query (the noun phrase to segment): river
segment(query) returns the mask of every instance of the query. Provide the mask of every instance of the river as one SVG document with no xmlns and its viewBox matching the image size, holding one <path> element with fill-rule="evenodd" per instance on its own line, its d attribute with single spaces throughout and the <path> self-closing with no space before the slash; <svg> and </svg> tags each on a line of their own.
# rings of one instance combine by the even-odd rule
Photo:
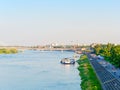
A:
<svg viewBox="0 0 120 90">
<path fill-rule="evenodd" d="M 81 90 L 80 85 L 81 79 L 80 81 L 79 72 L 77 69 L 77 63 L 74 65 L 64 65 L 60 64 L 60 60 L 63 58 L 67 57 L 71 57 L 75 54 L 73 52 L 69 52 L 65 51 L 64 52 L 58 51 L 39 51 L 27 50 L 27 51 L 16 54 L 1 54 L 0 57 L 0 90 Z"/>
</svg>

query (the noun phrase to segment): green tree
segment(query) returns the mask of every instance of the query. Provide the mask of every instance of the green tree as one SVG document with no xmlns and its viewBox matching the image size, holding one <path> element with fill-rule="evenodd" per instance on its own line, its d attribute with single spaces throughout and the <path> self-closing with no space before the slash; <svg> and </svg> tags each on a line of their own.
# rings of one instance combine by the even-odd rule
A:
<svg viewBox="0 0 120 90">
<path fill-rule="evenodd" d="M 102 48 L 102 54 L 108 61 L 110 59 L 111 55 L 111 50 L 113 46 L 114 48 L 114 44 L 108 43 L 107 45 Z"/>
<path fill-rule="evenodd" d="M 94 47 L 94 51 L 98 56 L 100 54 L 101 46 L 102 45 L 98 44 Z"/>
<path fill-rule="evenodd" d="M 111 63 L 118 67 L 120 67 L 120 45 L 118 45 L 111 48 Z"/>
</svg>

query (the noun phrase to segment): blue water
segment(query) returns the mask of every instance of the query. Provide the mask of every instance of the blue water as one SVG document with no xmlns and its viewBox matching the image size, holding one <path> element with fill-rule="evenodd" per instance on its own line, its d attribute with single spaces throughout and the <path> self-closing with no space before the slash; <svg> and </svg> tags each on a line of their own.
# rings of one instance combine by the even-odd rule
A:
<svg viewBox="0 0 120 90">
<path fill-rule="evenodd" d="M 75 54 L 73 52 L 69 52 L 65 51 L 64 52 L 56 51 L 44 51 L 46 52 L 38 51 L 34 51 L 30 50 L 32 51 L 27 51 L 20 53 L 16 54 L 0 55 L 0 90 L 81 90 L 80 87 L 80 80 L 79 73 L 77 69 L 77 64 L 75 65 L 64 65 L 60 64 L 60 60 L 63 58 L 67 57 L 71 57 Z"/>
</svg>

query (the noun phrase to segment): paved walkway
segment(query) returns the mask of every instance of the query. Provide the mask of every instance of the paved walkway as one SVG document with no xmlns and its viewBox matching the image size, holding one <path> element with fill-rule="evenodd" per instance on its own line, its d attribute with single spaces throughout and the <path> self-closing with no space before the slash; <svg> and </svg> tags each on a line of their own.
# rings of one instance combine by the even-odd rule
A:
<svg viewBox="0 0 120 90">
<path fill-rule="evenodd" d="M 103 59 L 103 60 L 98 59 L 97 61 L 107 70 L 114 76 L 118 79 L 120 80 L 120 68 L 115 68 L 114 65 L 111 64 Z"/>
<path fill-rule="evenodd" d="M 119 79 L 120 71 L 119 69 L 115 69 L 115 67 L 109 63 L 104 60 L 98 60 L 94 58 L 89 55 L 88 56 L 93 67 L 102 85 L 103 89 L 104 90 L 120 90 L 120 83 Z"/>
</svg>

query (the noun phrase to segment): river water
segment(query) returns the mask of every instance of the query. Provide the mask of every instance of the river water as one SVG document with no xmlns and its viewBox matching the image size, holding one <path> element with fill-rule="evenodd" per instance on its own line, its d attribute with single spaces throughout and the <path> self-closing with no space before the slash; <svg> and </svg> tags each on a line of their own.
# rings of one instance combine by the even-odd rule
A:
<svg viewBox="0 0 120 90">
<path fill-rule="evenodd" d="M 80 80 L 79 73 L 77 69 L 77 64 L 73 65 L 64 65 L 60 64 L 60 60 L 63 58 L 67 57 L 71 57 L 75 54 L 73 52 L 69 52 L 65 51 L 64 52 L 56 51 L 35 51 L 29 50 L 24 52 L 16 54 L 10 54 L 6 55 L 4 54 L 0 55 L 0 90 L 81 90 L 80 85 Z"/>
</svg>

